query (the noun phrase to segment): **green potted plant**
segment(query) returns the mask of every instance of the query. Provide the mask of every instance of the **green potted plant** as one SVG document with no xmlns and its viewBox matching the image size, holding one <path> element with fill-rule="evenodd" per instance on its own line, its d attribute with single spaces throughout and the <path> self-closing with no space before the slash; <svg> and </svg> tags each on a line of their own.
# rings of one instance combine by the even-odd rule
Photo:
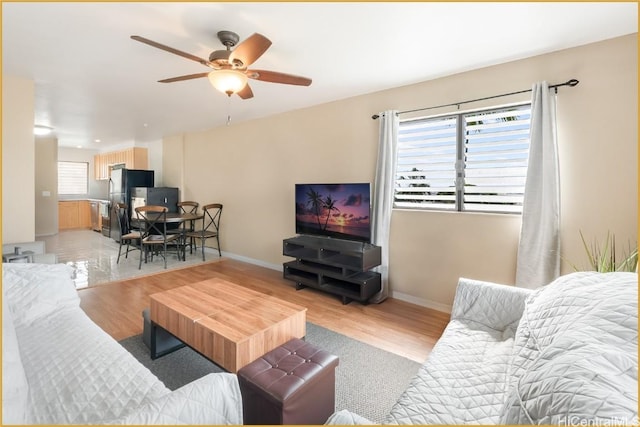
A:
<svg viewBox="0 0 640 427">
<path fill-rule="evenodd" d="M 606 240 L 602 243 L 595 241 L 591 244 L 588 244 L 581 230 L 580 235 L 585 250 L 587 254 L 590 270 L 601 272 L 633 272 L 637 271 L 638 259 L 638 253 L 637 244 L 634 248 L 629 242 L 629 248 L 621 254 L 616 252 L 616 244 L 615 235 L 607 231 Z M 569 263 L 575 271 L 581 270 L 575 264 Z"/>
</svg>

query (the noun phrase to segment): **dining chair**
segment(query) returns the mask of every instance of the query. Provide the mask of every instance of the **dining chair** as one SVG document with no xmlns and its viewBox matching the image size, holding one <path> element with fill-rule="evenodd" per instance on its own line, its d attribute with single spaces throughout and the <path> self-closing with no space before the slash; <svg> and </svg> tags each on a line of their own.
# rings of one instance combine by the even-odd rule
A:
<svg viewBox="0 0 640 427">
<path fill-rule="evenodd" d="M 205 261 L 205 243 L 207 239 L 216 237 L 217 247 L 220 256 L 221 256 L 220 241 L 219 242 L 220 221 L 223 205 L 218 203 L 204 205 L 203 208 L 202 229 L 191 231 L 186 233 L 186 237 L 191 238 L 199 239 L 202 247 L 202 260 Z"/>
<path fill-rule="evenodd" d="M 184 201 L 177 203 L 178 211 L 181 213 L 187 213 L 196 214 L 200 203 L 193 201 Z M 188 221 L 188 224 L 184 224 L 181 230 L 185 232 L 193 232 L 195 229 L 195 221 Z M 195 245 L 195 240 L 193 237 L 189 237 L 189 243 L 190 253 L 193 253 L 193 248 Z M 186 247 L 186 238 L 184 242 Z"/>
<path fill-rule="evenodd" d="M 129 209 L 127 204 L 123 203 L 116 203 L 114 210 L 116 211 L 117 217 L 121 226 L 121 230 L 125 233 L 120 236 L 117 264 L 118 264 L 121 256 L 121 251 L 124 244 L 126 243 L 126 247 L 125 258 L 128 258 L 128 252 L 135 250 L 141 250 L 140 244 L 141 234 L 140 230 L 132 230 L 129 219 Z"/>
<path fill-rule="evenodd" d="M 163 206 L 158 206 L 148 205 L 135 208 L 137 218 L 141 226 L 141 251 L 139 265 L 139 269 L 141 269 L 143 254 L 144 251 L 144 259 L 146 264 L 149 250 L 153 249 L 151 257 L 152 262 L 154 253 L 162 254 L 164 261 L 164 268 L 167 269 L 167 256 L 168 248 L 174 245 L 178 259 L 182 259 L 180 253 L 182 234 L 167 234 L 167 215 L 168 209 Z M 160 253 L 160 246 L 162 250 Z"/>
</svg>

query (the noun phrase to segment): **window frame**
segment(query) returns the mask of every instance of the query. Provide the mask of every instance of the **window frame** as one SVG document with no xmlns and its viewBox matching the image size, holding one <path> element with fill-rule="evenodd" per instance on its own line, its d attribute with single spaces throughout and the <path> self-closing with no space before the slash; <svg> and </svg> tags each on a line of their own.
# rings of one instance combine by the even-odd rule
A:
<svg viewBox="0 0 640 427">
<path fill-rule="evenodd" d="M 89 162 L 83 161 L 57 161 L 58 192 L 58 196 L 85 196 L 89 194 Z M 63 164 L 70 165 L 84 165 L 84 182 L 83 184 L 84 188 L 83 192 L 73 192 L 61 191 L 65 181 L 61 176 L 61 171 L 64 167 Z M 80 186 L 79 182 L 74 182 L 73 184 Z"/>
<path fill-rule="evenodd" d="M 455 119 L 455 144 L 451 144 L 451 149 L 455 145 L 455 159 L 451 164 L 451 168 L 444 171 L 450 174 L 453 172 L 452 177 L 454 184 L 447 188 L 452 188 L 454 194 L 451 202 L 444 201 L 438 202 L 432 201 L 432 206 L 412 206 L 410 201 L 398 201 L 397 191 L 400 187 L 399 182 L 403 178 L 401 173 L 414 172 L 429 172 L 424 170 L 418 171 L 414 170 L 410 171 L 398 172 L 401 156 L 396 160 L 396 176 L 394 180 L 394 194 L 393 209 L 400 210 L 434 211 L 522 215 L 522 202 L 524 198 L 524 184 L 509 183 L 510 187 L 522 186 L 522 200 L 517 204 L 509 205 L 518 207 L 520 209 L 506 208 L 502 210 L 494 208 L 484 209 L 479 208 L 479 203 L 470 203 L 472 207 L 465 206 L 465 196 L 475 195 L 466 191 L 468 186 L 466 173 L 468 161 L 466 152 L 468 141 L 466 127 L 466 117 L 475 115 L 492 114 L 524 108 L 524 112 L 518 114 L 528 115 L 524 122 L 528 123 L 526 130 L 526 158 L 520 161 L 525 162 L 524 171 L 525 178 L 528 167 L 530 144 L 530 129 L 531 101 L 523 101 L 506 105 L 492 106 L 462 111 L 457 111 L 422 117 L 415 117 L 400 121 L 398 129 L 398 154 L 401 150 L 400 134 L 403 124 L 431 121 L 435 122 Z M 446 207 L 448 202 L 452 207 Z M 427 158 L 428 154 L 421 157 Z M 494 203 L 493 206 L 501 203 Z M 427 182 L 425 187 L 429 187 Z M 399 207 L 398 203 L 403 203 Z"/>
</svg>

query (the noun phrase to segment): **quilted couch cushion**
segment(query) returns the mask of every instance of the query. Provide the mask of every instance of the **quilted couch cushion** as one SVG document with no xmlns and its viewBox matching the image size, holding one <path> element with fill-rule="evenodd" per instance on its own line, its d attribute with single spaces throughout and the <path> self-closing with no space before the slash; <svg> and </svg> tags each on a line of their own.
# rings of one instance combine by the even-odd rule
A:
<svg viewBox="0 0 640 427">
<path fill-rule="evenodd" d="M 29 389 L 21 359 L 20 352 L 11 314 L 5 297 L 3 297 L 2 306 L 2 389 L 2 424 L 25 424 L 27 410 Z"/>
<path fill-rule="evenodd" d="M 466 424 L 470 423 L 493 424 L 497 422 L 504 402 L 505 378 L 513 342 L 513 332 L 509 330 L 505 332 L 492 329 L 474 322 L 452 320 L 430 355 L 427 363 L 423 365 L 416 376 L 394 406 L 384 424 Z"/>
<path fill-rule="evenodd" d="M 575 273 L 560 278 L 546 287 L 535 292 L 528 301 L 516 334 L 512 363 L 509 369 L 509 381 L 507 397 L 500 421 L 507 424 L 529 423 L 538 424 L 613 423 L 637 423 L 637 275 L 630 273 Z"/>
<path fill-rule="evenodd" d="M 532 291 L 491 283 L 461 278 L 457 287 L 452 314 L 452 319 L 427 360 L 390 412 L 385 423 L 398 424 L 466 424 L 471 423 L 494 424 L 498 421 L 503 404 L 506 387 L 506 375 L 512 353 L 514 331 L 523 309 L 525 300 Z"/>
<path fill-rule="evenodd" d="M 183 424 L 232 425 L 243 425 L 242 406 L 242 398 L 237 376 L 230 373 L 215 373 L 204 376 L 190 383 L 143 406 L 136 411 L 124 417 L 109 422 L 113 424 L 141 425 L 160 424 L 178 425 Z"/>
<path fill-rule="evenodd" d="M 147 369 L 128 352 L 87 317 L 80 308 L 62 311 L 23 327 L 16 327 L 22 358 L 30 388 L 28 422 L 38 424 L 100 424 L 117 419 L 169 393 L 168 389 Z"/>
<path fill-rule="evenodd" d="M 72 279 L 73 269 L 65 264 L 41 264 L 3 263 L 3 292 L 7 299 L 16 326 L 27 324 L 45 317 L 57 311 L 79 306 L 79 298 Z"/>
</svg>

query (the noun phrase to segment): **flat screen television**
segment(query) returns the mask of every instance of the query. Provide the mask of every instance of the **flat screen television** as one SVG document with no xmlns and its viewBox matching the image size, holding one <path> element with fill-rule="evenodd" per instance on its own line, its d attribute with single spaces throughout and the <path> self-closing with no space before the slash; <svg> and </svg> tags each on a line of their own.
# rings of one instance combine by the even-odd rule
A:
<svg viewBox="0 0 640 427">
<path fill-rule="evenodd" d="M 295 184 L 295 193 L 296 213 L 295 217 L 297 234 L 316 235 L 371 243 L 371 223 L 370 218 L 371 206 L 370 183 L 341 183 L 339 184 Z"/>
</svg>

